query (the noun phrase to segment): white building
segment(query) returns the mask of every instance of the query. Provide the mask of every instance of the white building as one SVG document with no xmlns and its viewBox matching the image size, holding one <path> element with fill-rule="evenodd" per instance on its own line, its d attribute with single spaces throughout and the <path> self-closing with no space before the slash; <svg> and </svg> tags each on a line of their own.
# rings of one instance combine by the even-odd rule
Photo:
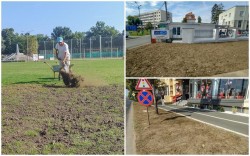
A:
<svg viewBox="0 0 250 156">
<path fill-rule="evenodd" d="M 247 6 L 235 6 L 225 11 L 219 15 L 219 25 L 228 25 L 226 26 L 237 28 L 239 30 L 248 30 L 249 26 L 249 7 Z"/>
<path fill-rule="evenodd" d="M 160 10 L 156 10 L 158 11 L 148 12 L 140 14 L 140 17 L 139 17 L 142 22 L 143 22 L 143 26 L 144 26 L 149 22 L 151 22 L 153 26 L 157 26 L 159 22 L 164 22 L 164 21 L 166 22 L 167 21 L 166 18 L 166 11 Z M 172 22 L 172 13 L 168 12 L 168 21 L 170 22 Z"/>
</svg>

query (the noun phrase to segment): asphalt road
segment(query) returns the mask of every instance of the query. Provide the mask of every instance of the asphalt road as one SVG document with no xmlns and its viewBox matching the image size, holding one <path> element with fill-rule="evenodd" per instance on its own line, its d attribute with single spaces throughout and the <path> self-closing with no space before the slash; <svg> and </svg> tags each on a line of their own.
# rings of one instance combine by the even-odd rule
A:
<svg viewBox="0 0 250 156">
<path fill-rule="evenodd" d="M 126 39 L 126 49 L 129 49 L 141 46 L 147 44 L 151 43 L 150 35 L 145 35 L 147 36 L 135 37 L 130 37 Z"/>
<path fill-rule="evenodd" d="M 235 133 L 239 134 L 243 136 L 249 136 L 249 117 L 241 116 L 230 114 L 223 113 L 219 112 L 212 112 L 207 110 L 203 110 L 185 107 L 179 106 L 169 105 L 167 106 L 160 106 L 160 108 L 161 108 L 175 112 L 200 121 L 207 123 L 214 126 L 222 128 L 226 130 L 231 131 Z"/>
</svg>

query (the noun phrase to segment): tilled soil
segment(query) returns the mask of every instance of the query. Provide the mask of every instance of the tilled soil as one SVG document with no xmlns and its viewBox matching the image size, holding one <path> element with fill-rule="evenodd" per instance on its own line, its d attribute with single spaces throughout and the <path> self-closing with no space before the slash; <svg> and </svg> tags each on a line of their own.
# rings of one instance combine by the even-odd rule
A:
<svg viewBox="0 0 250 156">
<path fill-rule="evenodd" d="M 159 108 L 159 115 L 156 114 L 154 107 L 149 107 L 150 127 L 148 123 L 146 107 L 142 106 L 134 101 L 133 110 L 134 108 L 134 124 L 136 136 L 136 153 L 141 155 L 150 154 L 172 154 L 176 155 L 183 154 L 193 155 L 208 154 L 210 155 L 215 154 L 219 155 L 224 154 L 240 154 L 249 155 L 248 138 L 220 129 L 198 122 L 168 111 L 164 111 Z"/>
<path fill-rule="evenodd" d="M 241 70 L 248 69 L 248 41 L 240 41 L 236 42 L 216 43 L 191 44 L 165 43 L 161 43 L 151 44 L 132 49 L 127 50 L 126 55 L 126 76 L 129 77 L 188 77 L 207 76 L 211 76 L 219 74 Z"/>
<path fill-rule="evenodd" d="M 124 133 L 123 86 L 106 86 L 94 87 L 88 86 L 77 88 L 70 88 L 58 86 L 24 85 L 11 85 L 2 87 L 2 154 L 124 154 Z"/>
</svg>

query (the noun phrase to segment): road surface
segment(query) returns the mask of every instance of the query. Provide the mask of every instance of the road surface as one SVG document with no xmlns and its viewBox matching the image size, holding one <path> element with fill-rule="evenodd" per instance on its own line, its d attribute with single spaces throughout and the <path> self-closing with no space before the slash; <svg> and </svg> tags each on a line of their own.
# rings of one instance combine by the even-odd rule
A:
<svg viewBox="0 0 250 156">
<path fill-rule="evenodd" d="M 207 124 L 215 126 L 219 128 L 225 129 L 225 130 L 233 132 L 243 136 L 248 137 L 249 135 L 249 117 L 223 113 L 219 112 L 213 112 L 208 110 L 204 110 L 186 107 L 171 105 L 167 105 L 165 106 L 159 106 L 159 108 L 172 111 L 186 116 L 187 117 L 197 120 L 198 120 L 201 122 L 207 123 Z"/>
<path fill-rule="evenodd" d="M 129 49 L 141 46 L 146 44 L 150 44 L 151 42 L 150 35 L 145 35 L 147 36 L 135 37 L 130 37 L 126 39 L 126 49 Z"/>
</svg>

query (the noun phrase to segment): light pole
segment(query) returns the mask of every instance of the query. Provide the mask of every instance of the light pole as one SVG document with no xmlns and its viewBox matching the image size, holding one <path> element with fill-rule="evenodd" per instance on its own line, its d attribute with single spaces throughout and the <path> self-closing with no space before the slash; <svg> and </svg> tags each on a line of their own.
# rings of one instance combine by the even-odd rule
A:
<svg viewBox="0 0 250 156">
<path fill-rule="evenodd" d="M 143 5 L 139 5 L 138 2 L 135 1 L 135 2 L 137 5 L 137 6 L 139 13 L 139 20 L 140 18 L 140 7 Z"/>
</svg>

